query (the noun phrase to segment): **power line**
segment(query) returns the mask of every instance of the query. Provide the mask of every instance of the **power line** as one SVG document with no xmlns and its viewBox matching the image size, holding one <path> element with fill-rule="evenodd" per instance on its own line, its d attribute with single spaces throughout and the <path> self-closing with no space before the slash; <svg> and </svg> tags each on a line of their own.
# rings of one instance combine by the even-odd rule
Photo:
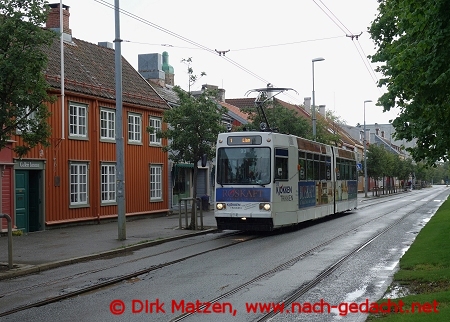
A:
<svg viewBox="0 0 450 322">
<path fill-rule="evenodd" d="M 258 49 L 267 48 L 273 47 L 290 45 L 302 43 L 319 41 L 324 40 L 334 39 L 338 38 L 342 38 L 344 36 L 335 36 L 331 37 L 321 38 L 308 40 L 300 41 L 285 43 L 268 45 L 253 47 L 244 48 L 238 49 L 234 49 L 231 51 L 242 51 Z"/>
<path fill-rule="evenodd" d="M 336 15 L 334 15 L 334 13 L 322 2 L 324 1 L 319 0 L 320 2 L 335 18 L 348 32 L 351 35 L 352 34 L 350 30 L 338 19 Z"/>
<path fill-rule="evenodd" d="M 174 37 L 189 43 L 199 48 L 204 50 L 217 56 L 218 53 L 216 51 L 209 48 L 189 39 L 175 33 L 171 31 L 153 23 L 145 19 L 127 11 L 123 9 L 119 8 L 119 12 L 129 17 L 152 27 L 170 35 Z M 248 69 L 234 61 L 230 59 L 224 55 L 218 55 L 220 56 L 237 67 L 242 70 L 265 83 L 270 83 L 266 80 Z M 114 5 L 107 2 L 103 0 L 93 0 L 96 2 L 114 10 L 116 9 Z"/>
<path fill-rule="evenodd" d="M 314 0 L 313 1 L 336 25 L 347 35 L 345 36 L 351 39 L 354 44 L 357 51 L 372 79 L 377 85 L 378 79 L 376 76 L 376 74 L 368 60 L 367 56 L 364 52 L 360 43 L 359 42 L 359 38 L 362 34 L 362 32 L 359 34 L 353 34 L 338 18 L 323 2 L 322 0 L 317 0 L 328 10 L 326 11 Z M 356 43 L 352 40 L 356 39 Z M 359 47 L 355 44 L 358 43 Z"/>
</svg>

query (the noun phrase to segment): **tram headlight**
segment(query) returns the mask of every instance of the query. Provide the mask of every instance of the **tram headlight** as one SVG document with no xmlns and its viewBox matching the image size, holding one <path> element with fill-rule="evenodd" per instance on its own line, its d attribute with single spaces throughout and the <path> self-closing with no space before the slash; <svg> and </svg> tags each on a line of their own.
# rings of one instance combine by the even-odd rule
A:
<svg viewBox="0 0 450 322">
<path fill-rule="evenodd" d="M 270 203 L 260 203 L 259 205 L 259 209 L 261 210 L 265 210 L 268 211 L 272 208 L 271 207 Z"/>
<path fill-rule="evenodd" d="M 224 203 L 217 203 L 216 205 L 216 209 L 219 210 L 227 209 L 226 208 L 226 204 Z"/>
</svg>

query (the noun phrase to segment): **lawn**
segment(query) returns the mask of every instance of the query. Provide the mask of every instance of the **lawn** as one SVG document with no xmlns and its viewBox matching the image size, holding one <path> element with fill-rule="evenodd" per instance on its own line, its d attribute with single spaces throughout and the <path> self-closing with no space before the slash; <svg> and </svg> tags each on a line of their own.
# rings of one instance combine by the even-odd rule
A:
<svg viewBox="0 0 450 322">
<path fill-rule="evenodd" d="M 392 294 L 392 290 L 398 290 L 401 296 L 390 300 L 398 303 L 403 302 L 403 313 L 395 313 L 393 308 L 390 313 L 370 314 L 367 321 L 389 322 L 394 321 L 450 321 L 450 201 L 446 200 L 426 226 L 422 229 L 409 249 L 400 260 L 400 269 L 394 276 L 393 282 L 387 294 Z M 378 301 L 378 303 L 386 302 L 388 296 Z"/>
</svg>

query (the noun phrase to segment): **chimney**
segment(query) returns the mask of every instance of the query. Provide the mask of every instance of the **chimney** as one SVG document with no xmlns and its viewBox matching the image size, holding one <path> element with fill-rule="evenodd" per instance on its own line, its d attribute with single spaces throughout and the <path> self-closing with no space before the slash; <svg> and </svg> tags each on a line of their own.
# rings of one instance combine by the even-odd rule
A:
<svg viewBox="0 0 450 322">
<path fill-rule="evenodd" d="M 326 114 L 325 109 L 326 105 L 319 105 L 319 113 L 322 114 L 326 119 Z"/>
<path fill-rule="evenodd" d="M 311 97 L 305 97 L 304 100 L 304 104 L 305 110 L 309 113 L 311 113 Z"/>
<path fill-rule="evenodd" d="M 165 73 L 162 68 L 162 58 L 161 54 L 157 53 L 151 54 L 138 54 L 138 72 L 147 80 L 157 84 L 160 86 L 164 87 L 166 78 Z"/>
<path fill-rule="evenodd" d="M 384 138 L 385 136 L 385 131 L 381 131 L 381 137 Z"/>
<path fill-rule="evenodd" d="M 218 96 L 219 102 L 225 102 L 225 89 L 219 88 L 218 91 Z"/>
<path fill-rule="evenodd" d="M 98 42 L 98 46 L 107 48 L 112 49 L 114 49 L 114 47 L 113 43 L 109 42 Z"/>
<path fill-rule="evenodd" d="M 58 33 L 62 32 L 61 31 L 60 24 L 60 3 L 55 3 L 53 4 L 49 4 L 50 9 L 48 17 L 46 23 L 46 27 Z M 69 26 L 69 19 L 70 15 L 69 10 L 69 6 L 65 5 L 62 5 L 63 23 L 63 31 L 62 29 L 63 36 L 63 40 L 71 42 L 72 40 L 72 32 Z"/>
</svg>

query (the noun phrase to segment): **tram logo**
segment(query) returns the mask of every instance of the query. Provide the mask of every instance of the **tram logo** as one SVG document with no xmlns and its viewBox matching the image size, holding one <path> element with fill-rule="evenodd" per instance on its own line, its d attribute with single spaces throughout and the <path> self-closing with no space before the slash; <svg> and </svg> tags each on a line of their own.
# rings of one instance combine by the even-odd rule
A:
<svg viewBox="0 0 450 322">
<path fill-rule="evenodd" d="M 216 201 L 219 202 L 270 202 L 271 188 L 217 188 L 216 193 Z"/>
<path fill-rule="evenodd" d="M 285 194 L 291 194 L 293 190 L 291 186 L 277 186 L 276 189 L 276 194 L 280 195 Z"/>
</svg>

